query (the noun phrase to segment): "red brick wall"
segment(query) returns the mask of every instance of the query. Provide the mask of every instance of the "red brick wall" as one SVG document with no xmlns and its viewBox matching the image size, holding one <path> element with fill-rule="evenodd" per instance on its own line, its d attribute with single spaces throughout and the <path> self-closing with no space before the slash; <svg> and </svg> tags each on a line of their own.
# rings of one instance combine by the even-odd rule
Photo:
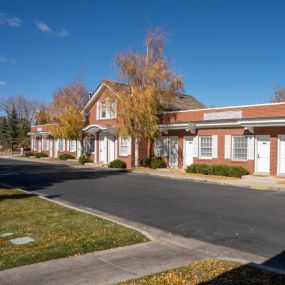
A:
<svg viewBox="0 0 285 285">
<path fill-rule="evenodd" d="M 194 110 L 186 112 L 166 113 L 163 117 L 164 121 L 169 123 L 180 122 L 195 121 L 199 121 L 203 120 L 204 113 L 226 112 L 229 111 L 242 111 L 242 119 L 249 118 L 284 117 L 285 115 L 285 103 L 282 104 L 269 105 L 255 106 L 240 107 L 228 108 L 223 108 L 203 110 Z"/>
</svg>

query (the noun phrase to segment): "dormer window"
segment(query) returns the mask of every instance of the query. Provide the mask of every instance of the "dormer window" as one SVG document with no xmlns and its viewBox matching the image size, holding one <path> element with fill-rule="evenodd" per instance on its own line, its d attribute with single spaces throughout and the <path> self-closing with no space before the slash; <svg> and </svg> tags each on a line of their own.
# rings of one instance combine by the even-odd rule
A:
<svg viewBox="0 0 285 285">
<path fill-rule="evenodd" d="M 101 119 L 108 119 L 115 118 L 116 116 L 116 104 L 115 102 L 110 100 L 108 100 L 104 101 L 98 102 L 98 109 L 97 107 L 98 117 L 96 118 Z"/>
</svg>

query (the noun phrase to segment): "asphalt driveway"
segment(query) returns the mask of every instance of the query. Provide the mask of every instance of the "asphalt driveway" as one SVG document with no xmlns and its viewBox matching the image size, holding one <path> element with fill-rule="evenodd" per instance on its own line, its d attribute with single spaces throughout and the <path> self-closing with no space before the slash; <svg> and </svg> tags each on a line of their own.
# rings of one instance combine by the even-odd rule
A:
<svg viewBox="0 0 285 285">
<path fill-rule="evenodd" d="M 229 186 L 171 179 L 121 171 L 76 169 L 61 165 L 44 164 L 4 159 L 0 159 L 0 182 L 32 191 L 36 190 L 54 199 L 58 198 L 87 207 L 110 213 L 110 214 L 177 234 L 251 253 L 270 258 L 278 255 L 279 262 L 285 262 L 284 252 L 285 247 L 285 192 L 265 191 Z"/>
</svg>

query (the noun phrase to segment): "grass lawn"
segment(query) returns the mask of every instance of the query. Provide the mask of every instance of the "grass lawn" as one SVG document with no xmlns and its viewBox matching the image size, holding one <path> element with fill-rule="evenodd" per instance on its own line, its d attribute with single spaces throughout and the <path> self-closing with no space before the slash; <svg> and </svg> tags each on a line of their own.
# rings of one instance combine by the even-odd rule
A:
<svg viewBox="0 0 285 285">
<path fill-rule="evenodd" d="M 96 251 L 148 241 L 147 238 L 138 232 L 97 217 L 60 206 L 56 204 L 16 190 L 0 187 L 0 234 L 11 232 L 15 235 L 8 237 L 0 237 L 0 270 L 33 263 Z M 14 245 L 8 240 L 26 236 L 31 237 L 35 242 L 23 245 Z"/>
<path fill-rule="evenodd" d="M 142 278 L 122 283 L 119 284 L 124 285 L 182 285 L 255 285 L 278 285 L 285 284 L 285 276 L 283 275 L 256 269 L 252 267 L 233 262 L 216 260 L 214 258 L 202 261 L 193 263 L 189 265 L 175 269 L 152 275 Z"/>
</svg>

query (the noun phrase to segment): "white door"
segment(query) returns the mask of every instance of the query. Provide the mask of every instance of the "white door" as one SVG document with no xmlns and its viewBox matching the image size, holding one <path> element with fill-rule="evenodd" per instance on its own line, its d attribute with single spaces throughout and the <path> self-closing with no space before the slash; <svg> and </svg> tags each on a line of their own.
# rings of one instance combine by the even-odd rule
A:
<svg viewBox="0 0 285 285">
<path fill-rule="evenodd" d="M 108 138 L 108 162 L 110 162 L 114 160 L 115 158 L 115 139 L 114 135 L 109 135 Z"/>
<path fill-rule="evenodd" d="M 107 137 L 103 135 L 105 134 L 100 133 L 99 136 L 99 162 L 106 163 L 107 163 Z"/>
<path fill-rule="evenodd" d="M 285 135 L 280 135 L 279 138 L 279 155 L 278 153 L 279 157 L 279 173 L 281 174 L 285 174 Z"/>
<path fill-rule="evenodd" d="M 188 166 L 192 164 L 193 162 L 193 141 L 194 137 L 192 136 L 185 136 L 184 139 L 184 166 Z"/>
<path fill-rule="evenodd" d="M 49 156 L 52 157 L 53 157 L 53 142 L 54 142 L 51 138 L 49 141 Z"/>
<path fill-rule="evenodd" d="M 55 148 L 54 153 L 54 157 L 57 158 L 58 156 L 59 141 L 59 139 L 55 139 L 57 140 L 54 140 L 54 144 Z"/>
<path fill-rule="evenodd" d="M 178 137 L 170 136 L 169 139 L 169 166 L 172 168 L 177 168 L 178 166 Z"/>
<path fill-rule="evenodd" d="M 257 146 L 256 159 L 257 159 L 256 164 L 256 172 L 269 173 L 270 171 L 270 136 L 268 135 L 261 135 L 256 137 L 257 139 L 257 143 L 256 141 Z"/>
</svg>

